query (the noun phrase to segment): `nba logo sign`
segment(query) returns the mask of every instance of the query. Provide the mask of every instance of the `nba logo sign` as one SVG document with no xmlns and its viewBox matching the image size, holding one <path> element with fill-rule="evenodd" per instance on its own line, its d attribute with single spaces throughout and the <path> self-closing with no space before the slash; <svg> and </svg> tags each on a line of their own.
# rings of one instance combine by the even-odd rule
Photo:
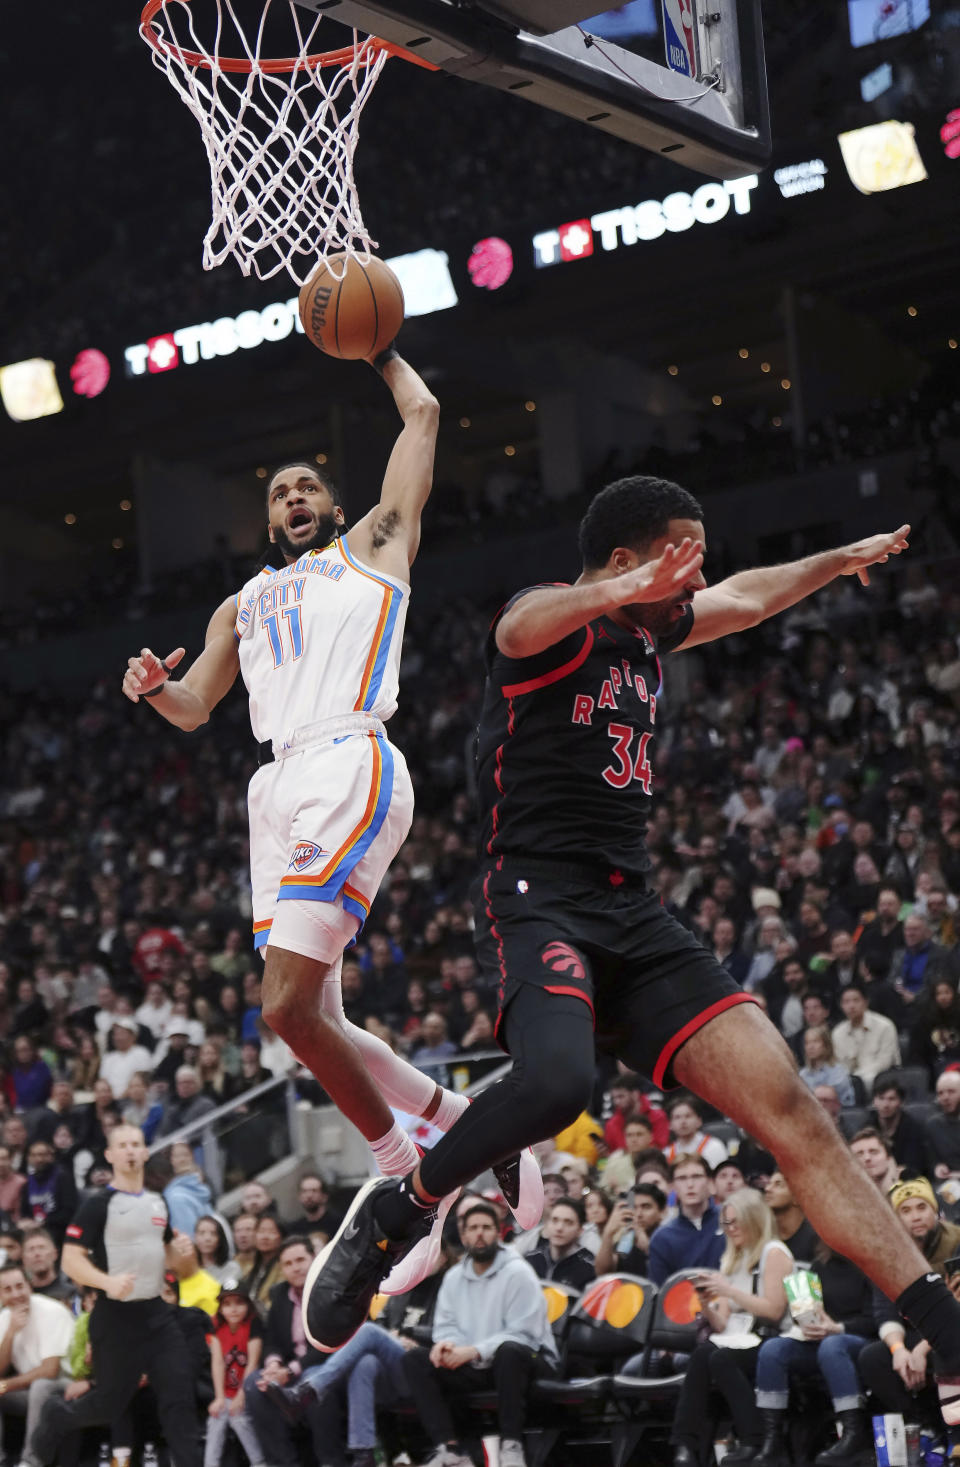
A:
<svg viewBox="0 0 960 1467">
<path fill-rule="evenodd" d="M 698 76 L 696 0 L 661 0 L 663 16 L 666 59 L 668 68 L 677 73 L 694 79 Z"/>
</svg>

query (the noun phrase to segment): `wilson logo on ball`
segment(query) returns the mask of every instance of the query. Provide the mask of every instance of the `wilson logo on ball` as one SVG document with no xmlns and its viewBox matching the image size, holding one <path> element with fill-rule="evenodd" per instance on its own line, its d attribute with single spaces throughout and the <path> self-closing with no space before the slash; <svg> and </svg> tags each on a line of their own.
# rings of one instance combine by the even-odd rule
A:
<svg viewBox="0 0 960 1467">
<path fill-rule="evenodd" d="M 569 945 L 559 942 L 553 942 L 546 947 L 541 956 L 542 963 L 554 972 L 562 974 L 577 980 L 583 980 L 585 976 L 585 970 L 582 961 L 575 951 Z"/>
<path fill-rule="evenodd" d="M 318 287 L 313 293 L 311 300 L 311 309 L 310 316 L 313 333 L 320 333 L 326 324 L 326 313 L 332 293 L 332 287 Z"/>
</svg>

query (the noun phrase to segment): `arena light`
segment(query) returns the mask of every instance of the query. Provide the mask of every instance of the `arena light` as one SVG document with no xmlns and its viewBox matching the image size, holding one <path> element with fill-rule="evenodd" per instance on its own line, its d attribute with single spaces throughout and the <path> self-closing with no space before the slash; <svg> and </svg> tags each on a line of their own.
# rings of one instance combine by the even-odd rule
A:
<svg viewBox="0 0 960 1467">
<path fill-rule="evenodd" d="M 100 395 L 109 383 L 111 372 L 109 360 L 104 353 L 94 348 L 80 350 L 75 358 L 69 373 L 75 394 L 91 399 Z"/>
<path fill-rule="evenodd" d="M 607 252 L 660 238 L 666 233 L 684 232 L 698 224 L 714 224 L 725 218 L 732 209 L 738 215 L 749 214 L 751 207 L 750 195 L 760 182 L 756 174 L 737 179 L 703 184 L 692 193 L 677 191 L 660 200 L 649 200 L 600 212 L 587 219 L 579 219 L 536 234 L 532 239 L 535 267 L 541 268 L 592 255 L 597 246 Z"/>
<path fill-rule="evenodd" d="M 945 154 L 950 160 L 960 158 L 960 108 L 949 111 L 945 122 L 939 131 Z"/>
<path fill-rule="evenodd" d="M 497 236 L 491 236 L 474 243 L 467 264 L 468 272 L 473 283 L 476 287 L 490 291 L 498 290 L 507 282 L 513 273 L 514 261 L 512 248 L 506 240 Z"/>
<path fill-rule="evenodd" d="M 54 363 L 45 358 L 33 358 L 0 367 L 0 398 L 9 417 L 16 422 L 26 422 L 62 412 L 63 402 L 57 382 Z"/>
<path fill-rule="evenodd" d="M 838 134 L 838 141 L 850 181 L 859 192 L 868 195 L 892 190 L 925 180 L 928 176 L 916 142 L 913 124 L 892 120 Z"/>
</svg>

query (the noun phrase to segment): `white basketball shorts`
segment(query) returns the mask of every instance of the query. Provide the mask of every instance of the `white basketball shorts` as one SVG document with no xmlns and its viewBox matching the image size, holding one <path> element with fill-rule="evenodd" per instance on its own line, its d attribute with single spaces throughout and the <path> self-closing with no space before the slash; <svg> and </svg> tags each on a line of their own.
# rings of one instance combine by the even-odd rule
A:
<svg viewBox="0 0 960 1467">
<path fill-rule="evenodd" d="M 279 901 L 294 900 L 325 904 L 322 920 L 331 935 L 325 951 L 310 954 L 331 962 L 356 938 L 390 864 L 406 838 L 412 819 L 414 799 L 411 779 L 402 753 L 388 741 L 380 721 L 362 718 L 338 721 L 336 727 L 364 724 L 338 736 L 309 737 L 282 750 L 253 776 L 248 791 L 254 944 L 257 949 L 268 944 Z"/>
</svg>

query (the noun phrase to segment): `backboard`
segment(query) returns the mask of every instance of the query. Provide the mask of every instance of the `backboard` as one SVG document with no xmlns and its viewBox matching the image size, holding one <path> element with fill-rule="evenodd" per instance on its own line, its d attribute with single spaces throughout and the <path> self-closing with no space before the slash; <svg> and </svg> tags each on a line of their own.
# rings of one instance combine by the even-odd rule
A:
<svg viewBox="0 0 960 1467">
<path fill-rule="evenodd" d="M 448 72 L 483 85 L 519 95 L 716 178 L 731 179 L 763 167 L 770 157 L 770 128 L 759 0 L 633 0 L 597 14 L 597 0 L 430 0 L 296 0 L 303 7 L 399 45 Z"/>
</svg>

